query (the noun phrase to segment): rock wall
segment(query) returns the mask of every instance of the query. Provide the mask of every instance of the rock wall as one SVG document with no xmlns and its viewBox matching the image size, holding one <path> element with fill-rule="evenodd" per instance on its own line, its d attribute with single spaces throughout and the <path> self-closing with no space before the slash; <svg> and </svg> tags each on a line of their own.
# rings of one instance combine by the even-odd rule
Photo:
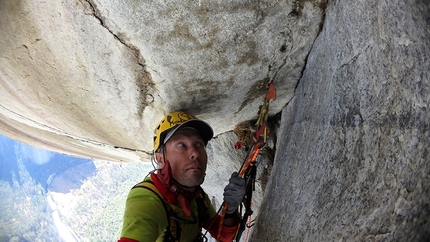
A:
<svg viewBox="0 0 430 242">
<path fill-rule="evenodd" d="M 427 0 L 385 1 L 326 0 L 254 1 L 132 1 L 122 2 L 106 0 L 29 1 L 1 0 L 0 8 L 0 132 L 10 137 L 32 145 L 80 157 L 119 161 L 146 161 L 151 150 L 152 129 L 164 113 L 180 108 L 190 111 L 214 125 L 217 135 L 230 130 L 238 123 L 254 118 L 267 82 L 274 81 L 278 91 L 278 100 L 271 105 L 272 114 L 282 110 L 282 126 L 278 134 L 276 159 L 251 240 L 256 241 L 360 241 L 365 240 L 424 241 L 430 237 L 429 180 L 429 136 L 430 10 Z M 240 160 L 240 154 L 220 156 L 216 154 L 231 152 L 231 146 L 224 148 L 235 139 L 228 134 L 207 148 L 217 161 L 209 172 L 215 175 L 207 180 L 208 190 L 217 182 L 217 172 L 221 169 L 223 181 L 229 176 L 228 167 L 236 169 L 240 163 L 223 164 L 223 160 Z M 214 187 L 212 193 L 219 193 L 219 188 Z"/>
<path fill-rule="evenodd" d="M 429 129 L 430 119 L 430 6 L 428 1 L 397 0 L 391 1 L 329 1 L 323 29 L 312 49 L 304 73 L 297 88 L 295 97 L 282 112 L 282 123 L 274 166 L 258 218 L 252 241 L 428 241 L 430 237 L 430 164 L 429 149 L 430 133 Z"/>
<path fill-rule="evenodd" d="M 254 118 L 269 81 L 277 82 L 278 99 L 271 107 L 271 114 L 279 113 L 292 97 L 311 47 L 320 30 L 326 0 L 295 1 L 291 0 L 243 1 L 239 0 L 229 1 L 210 0 L 188 1 L 168 0 L 164 1 L 67 0 L 63 1 L 1 0 L 0 6 L 0 133 L 27 144 L 75 156 L 114 161 L 147 161 L 152 148 L 153 129 L 166 113 L 180 109 L 190 112 L 212 124 L 217 135 L 232 130 L 236 124 Z"/>
</svg>

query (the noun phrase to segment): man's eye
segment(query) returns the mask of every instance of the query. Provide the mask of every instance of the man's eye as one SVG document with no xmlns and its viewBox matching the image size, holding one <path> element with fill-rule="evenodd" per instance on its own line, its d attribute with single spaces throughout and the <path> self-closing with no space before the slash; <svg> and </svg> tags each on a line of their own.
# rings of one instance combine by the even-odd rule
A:
<svg viewBox="0 0 430 242">
<path fill-rule="evenodd" d="M 185 144 L 181 142 L 180 144 L 179 142 L 177 146 L 180 147 L 185 147 Z"/>
</svg>

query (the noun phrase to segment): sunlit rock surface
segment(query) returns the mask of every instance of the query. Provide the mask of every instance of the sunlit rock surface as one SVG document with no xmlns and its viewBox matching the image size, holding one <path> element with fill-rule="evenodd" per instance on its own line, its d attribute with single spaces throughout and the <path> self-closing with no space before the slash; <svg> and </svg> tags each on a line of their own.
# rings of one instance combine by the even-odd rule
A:
<svg viewBox="0 0 430 242">
<path fill-rule="evenodd" d="M 260 212 L 252 241 L 427 241 L 430 237 L 430 160 L 429 156 L 430 92 L 430 44 L 429 21 L 430 11 L 428 1 L 329 1 L 323 30 L 315 42 L 294 99 L 283 111 L 281 131 L 278 136 L 278 149 L 272 174 Z"/>
<path fill-rule="evenodd" d="M 0 50 L 0 132 L 10 137 L 29 144 L 63 153 L 82 157 L 116 161 L 146 161 L 152 150 L 153 129 L 166 113 L 180 109 L 188 111 L 212 124 L 216 134 L 232 130 L 237 123 L 255 118 L 268 82 L 273 81 L 278 89 L 278 99 L 271 107 L 271 114 L 279 113 L 292 97 L 311 47 L 321 27 L 324 10 L 324 1 L 178 1 L 131 1 L 123 2 L 104 0 L 78 0 L 46 2 L 4 0 L 0 2 L 1 41 Z"/>
</svg>

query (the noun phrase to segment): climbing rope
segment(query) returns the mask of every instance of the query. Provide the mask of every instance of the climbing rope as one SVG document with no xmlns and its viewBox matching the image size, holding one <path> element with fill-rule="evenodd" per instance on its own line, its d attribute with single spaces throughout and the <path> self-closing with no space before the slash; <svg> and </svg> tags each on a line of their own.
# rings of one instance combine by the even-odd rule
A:
<svg viewBox="0 0 430 242">
<path fill-rule="evenodd" d="M 263 102 L 259 109 L 255 132 L 250 132 L 251 136 L 250 139 L 253 143 L 252 147 L 243 163 L 239 173 L 239 177 L 243 177 L 246 182 L 246 194 L 242 202 L 245 208 L 245 212 L 237 230 L 233 241 L 239 241 L 242 234 L 246 227 L 248 228 L 245 239 L 246 242 L 251 224 L 251 216 L 253 212 L 251 209 L 252 193 L 254 189 L 256 171 L 256 167 L 263 153 L 262 150 L 266 144 L 267 138 L 267 121 L 269 113 L 269 100 L 276 100 L 276 91 L 273 83 L 269 83 L 267 92 L 263 98 Z M 228 204 L 228 202 L 224 202 L 221 206 L 221 219 L 219 228 L 217 241 L 220 241 L 220 237 Z M 235 149 L 240 149 L 242 146 L 242 142 L 235 143 Z M 241 205 L 241 211 L 242 209 L 242 203 Z"/>
<path fill-rule="evenodd" d="M 254 224 L 252 223 L 256 220 L 251 220 L 251 216 L 248 216 L 246 227 L 247 228 L 246 231 L 245 237 L 243 242 L 246 242 L 249 236 L 250 229 Z M 239 230 L 238 230 L 235 237 L 238 241 L 240 238 L 241 237 L 237 238 L 237 237 Z M 244 221 L 243 219 L 242 221 Z"/>
</svg>

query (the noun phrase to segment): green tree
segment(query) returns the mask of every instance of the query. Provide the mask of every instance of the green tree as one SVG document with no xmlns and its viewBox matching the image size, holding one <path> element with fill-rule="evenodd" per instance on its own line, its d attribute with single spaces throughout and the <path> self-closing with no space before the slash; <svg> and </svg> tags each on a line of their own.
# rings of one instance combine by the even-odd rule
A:
<svg viewBox="0 0 430 242">
<path fill-rule="evenodd" d="M 17 159 L 18 169 L 18 174 L 13 173 L 12 187 L 6 182 L 0 180 L 0 191 L 2 195 L 2 199 L 0 199 L 0 229 L 1 241 L 54 241 L 58 240 L 56 230 L 53 224 L 51 215 L 47 209 L 46 195 L 42 186 L 36 183 L 30 176 L 21 159 Z"/>
<path fill-rule="evenodd" d="M 95 241 L 114 241 L 119 238 L 122 225 L 122 220 L 126 198 L 131 187 L 142 180 L 152 168 L 151 164 L 131 163 L 97 162 L 97 173 L 93 176 L 84 181 L 80 189 L 72 190 L 73 197 L 80 198 L 74 207 L 68 210 L 67 216 L 64 214 L 62 218 L 76 233 L 82 240 Z"/>
</svg>

